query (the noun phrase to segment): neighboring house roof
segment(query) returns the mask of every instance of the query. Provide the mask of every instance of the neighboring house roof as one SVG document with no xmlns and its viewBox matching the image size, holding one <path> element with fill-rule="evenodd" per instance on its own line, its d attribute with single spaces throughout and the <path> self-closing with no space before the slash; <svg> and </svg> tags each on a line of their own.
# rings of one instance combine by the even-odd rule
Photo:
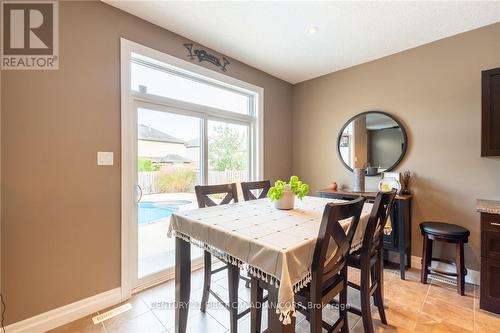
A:
<svg viewBox="0 0 500 333">
<path fill-rule="evenodd" d="M 185 144 L 187 148 L 195 148 L 200 146 L 199 141 L 200 141 L 199 138 L 194 138 L 194 139 L 187 141 Z"/>
<path fill-rule="evenodd" d="M 177 138 L 158 130 L 153 128 L 150 126 L 142 124 L 139 124 L 138 131 L 138 139 L 140 140 L 153 141 L 170 143 L 174 143 L 185 144 L 183 140 Z"/>
<path fill-rule="evenodd" d="M 176 154 L 169 154 L 165 156 L 160 158 L 153 158 L 154 162 L 161 163 L 188 163 L 192 162 L 192 160 Z"/>
</svg>

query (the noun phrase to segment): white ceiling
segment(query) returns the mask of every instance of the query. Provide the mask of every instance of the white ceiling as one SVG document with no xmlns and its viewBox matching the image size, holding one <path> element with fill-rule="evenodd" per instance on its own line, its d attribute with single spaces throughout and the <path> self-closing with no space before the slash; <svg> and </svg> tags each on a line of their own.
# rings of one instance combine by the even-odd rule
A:
<svg viewBox="0 0 500 333">
<path fill-rule="evenodd" d="M 313 1 L 305 2 L 275 1 L 254 2 L 212 1 L 191 2 L 181 1 L 123 1 L 103 0 L 111 5 L 137 16 L 291 83 L 296 83 L 392 54 L 440 39 L 500 21 L 500 1 L 429 2 L 425 1 L 397 2 L 362 1 L 320 2 Z M 306 31 L 311 27 L 318 27 L 318 33 L 310 34 Z"/>
</svg>

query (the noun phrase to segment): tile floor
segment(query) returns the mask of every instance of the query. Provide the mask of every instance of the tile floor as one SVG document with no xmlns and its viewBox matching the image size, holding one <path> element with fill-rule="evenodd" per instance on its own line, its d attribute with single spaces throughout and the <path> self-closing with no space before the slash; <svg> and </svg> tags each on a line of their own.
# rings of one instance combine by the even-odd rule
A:
<svg viewBox="0 0 500 333">
<path fill-rule="evenodd" d="M 472 285 L 467 285 L 466 295 L 462 297 L 457 294 L 454 287 L 440 282 L 423 285 L 419 283 L 419 271 L 411 270 L 407 273 L 407 281 L 400 280 L 396 271 L 386 270 L 384 278 L 385 282 L 385 302 L 388 325 L 382 325 L 375 307 L 373 311 L 375 332 L 391 332 L 446 333 L 450 332 L 465 333 L 500 333 L 500 317 L 479 309 L 479 289 Z M 174 320 L 174 310 L 164 306 L 168 302 L 172 302 L 174 295 L 174 281 L 170 281 L 135 295 L 128 301 L 133 305 L 133 309 L 95 326 L 90 318 L 95 314 L 50 331 L 54 333 L 85 332 L 156 333 L 173 332 Z M 227 311 L 219 308 L 208 309 L 206 315 L 193 307 L 189 313 L 188 328 L 190 332 L 208 332 L 212 333 L 227 332 L 229 321 Z M 198 270 L 192 274 L 192 302 L 201 300 L 202 271 Z M 214 289 L 227 298 L 226 281 L 223 271 L 214 276 Z M 358 316 L 349 313 L 350 332 L 363 333 L 363 325 Z M 309 332 L 308 323 L 300 313 L 297 317 L 296 332 Z M 250 319 L 248 314 L 239 321 L 239 332 L 248 332 L 250 328 Z M 249 290 L 241 283 L 239 294 L 242 302 L 249 301 Z M 349 289 L 349 303 L 359 305 L 357 291 Z M 351 269 L 349 274 L 352 281 L 359 279 L 359 271 Z M 335 316 L 329 311 L 325 311 L 324 317 Z M 264 312 L 263 325 L 265 327 L 267 319 Z"/>
</svg>

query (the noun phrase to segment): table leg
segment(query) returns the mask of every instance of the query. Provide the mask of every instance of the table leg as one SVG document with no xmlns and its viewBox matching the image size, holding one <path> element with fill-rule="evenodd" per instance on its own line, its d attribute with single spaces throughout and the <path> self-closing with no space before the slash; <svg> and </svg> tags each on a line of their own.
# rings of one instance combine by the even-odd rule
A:
<svg viewBox="0 0 500 333">
<path fill-rule="evenodd" d="M 189 242 L 177 237 L 176 239 L 175 252 L 175 320 L 175 333 L 184 333 L 186 332 L 188 316 L 191 282 L 191 246 Z"/>
<path fill-rule="evenodd" d="M 399 224 L 400 227 L 399 230 L 398 248 L 400 257 L 400 278 L 405 281 L 405 274 L 407 258 L 406 254 L 405 243 L 405 228 L 404 221 L 401 221 Z"/>
<path fill-rule="evenodd" d="M 412 266 L 411 265 L 411 246 L 408 246 L 406 249 L 406 257 L 407 267 L 408 271 Z"/>
<path fill-rule="evenodd" d="M 296 322 L 295 317 L 291 316 L 291 324 L 283 325 L 279 318 L 279 314 L 276 313 L 276 305 L 278 302 L 278 289 L 271 285 L 268 290 L 268 327 L 267 332 L 278 333 L 295 333 L 295 324 Z"/>
<path fill-rule="evenodd" d="M 406 259 L 407 261 L 406 255 L 403 250 L 400 249 L 400 278 L 403 280 L 405 280 L 405 273 Z"/>
<path fill-rule="evenodd" d="M 228 275 L 228 284 L 229 304 L 228 302 L 229 307 L 230 323 L 230 332 L 233 333 L 237 332 L 238 316 L 238 298 L 239 276 L 239 269 L 237 266 L 230 264 L 227 265 Z"/>
<path fill-rule="evenodd" d="M 259 286 L 259 282 L 256 278 L 252 278 L 250 283 L 251 287 L 251 333 L 257 333 L 261 332 L 262 313 L 263 299 L 263 289 Z"/>
</svg>

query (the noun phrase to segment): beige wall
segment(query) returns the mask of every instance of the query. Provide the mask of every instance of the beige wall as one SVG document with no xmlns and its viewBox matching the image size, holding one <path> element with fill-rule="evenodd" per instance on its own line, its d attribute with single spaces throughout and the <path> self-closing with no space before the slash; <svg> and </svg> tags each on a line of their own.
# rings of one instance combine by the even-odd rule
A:
<svg viewBox="0 0 500 333">
<path fill-rule="evenodd" d="M 409 139 L 409 149 L 398 170 L 408 169 L 415 173 L 413 189 L 415 195 L 413 209 L 412 254 L 421 256 L 421 238 L 418 225 L 422 220 L 442 220 L 456 223 L 471 229 L 470 243 L 466 249 L 466 265 L 477 270 L 480 256 L 479 214 L 475 212 L 475 198 L 500 198 L 500 158 L 480 158 L 481 70 L 500 67 L 500 23 L 483 28 L 462 34 L 305 82 L 294 86 L 293 99 L 293 171 L 310 184 L 313 190 L 324 188 L 333 180 L 352 186 L 352 174 L 346 170 L 336 155 L 336 136 L 343 123 L 357 113 L 370 110 L 386 111 L 398 117 L 407 128 Z M 367 185 L 375 188 L 378 179 L 369 179 Z"/>
<path fill-rule="evenodd" d="M 94 2 L 62 2 L 60 6 L 60 69 L 56 71 L 2 71 L 1 176 L 2 217 L 1 244 L 1 287 L 7 306 L 7 324 L 21 320 L 52 309 L 120 286 L 120 36 L 184 59 L 187 51 L 182 45 L 186 39 L 102 3 Z M 265 92 L 264 138 L 268 138 L 272 132 L 272 140 L 267 140 L 264 153 L 264 173 L 267 178 L 289 177 L 291 172 L 291 85 L 232 59 L 227 74 L 264 88 Z M 96 151 L 114 151 L 116 164 L 111 167 L 96 167 Z"/>
</svg>

